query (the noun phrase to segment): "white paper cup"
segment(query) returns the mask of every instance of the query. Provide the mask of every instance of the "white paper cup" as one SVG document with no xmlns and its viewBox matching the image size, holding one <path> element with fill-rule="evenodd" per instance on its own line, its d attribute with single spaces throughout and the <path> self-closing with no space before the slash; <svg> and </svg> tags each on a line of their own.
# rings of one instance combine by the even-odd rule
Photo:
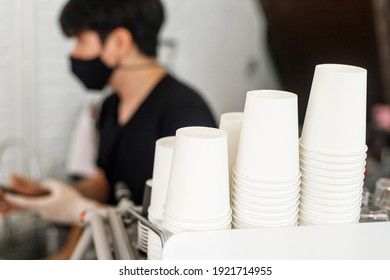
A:
<svg viewBox="0 0 390 280">
<path fill-rule="evenodd" d="M 162 220 L 163 210 L 165 203 L 168 186 L 171 167 L 173 152 L 175 141 L 175 137 L 166 137 L 160 139 L 156 141 L 156 147 L 154 160 L 153 175 L 153 185 L 151 197 L 151 203 L 149 208 L 149 212 L 154 218 L 158 220 Z"/>
<path fill-rule="evenodd" d="M 315 174 L 309 173 L 304 173 L 302 176 L 302 182 L 307 182 L 311 181 L 319 183 L 331 184 L 338 185 L 336 184 L 345 185 L 349 185 L 356 184 L 363 181 L 364 179 L 364 173 L 359 176 L 348 178 L 337 178 L 326 176 L 320 176 Z"/>
<path fill-rule="evenodd" d="M 309 99 L 304 124 L 300 141 L 304 146 L 314 150 L 329 154 L 349 154 L 361 151 L 365 149 L 366 132 L 366 87 L 367 71 L 362 68 L 348 65 L 330 64 L 316 65 Z"/>
<path fill-rule="evenodd" d="M 218 129 L 202 127 L 188 127 L 177 130 L 170 177 L 165 207 L 169 212 L 178 217 L 191 220 L 211 220 L 226 216 L 231 211 L 229 186 L 227 136 L 225 132 Z"/>
<path fill-rule="evenodd" d="M 235 164 L 238 146 L 240 135 L 241 127 L 244 116 L 244 112 L 233 112 L 229 113 L 225 113 L 221 115 L 219 128 L 227 133 L 228 145 L 229 172 L 229 174 L 232 174 L 232 169 Z"/>
<path fill-rule="evenodd" d="M 299 156 L 297 98 L 296 94 L 280 91 L 266 90 L 248 91 L 246 100 L 239 144 L 236 161 L 236 171 L 240 174 L 252 178 L 264 180 L 282 180 L 296 177 L 299 173 Z"/>
</svg>

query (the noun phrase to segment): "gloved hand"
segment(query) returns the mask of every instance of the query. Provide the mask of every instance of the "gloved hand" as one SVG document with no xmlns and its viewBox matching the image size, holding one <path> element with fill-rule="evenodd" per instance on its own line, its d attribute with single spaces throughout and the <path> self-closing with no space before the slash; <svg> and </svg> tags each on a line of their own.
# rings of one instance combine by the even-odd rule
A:
<svg viewBox="0 0 390 280">
<path fill-rule="evenodd" d="M 43 181 L 41 187 L 49 192 L 49 194 L 38 197 L 30 197 L 22 195 L 4 194 L 4 197 L 6 201 L 20 207 L 35 210 L 41 215 L 41 217 L 49 220 L 55 222 L 67 224 L 77 224 L 80 219 L 80 214 L 84 211 L 98 207 L 98 203 L 95 201 L 84 197 L 75 189 L 71 186 L 59 181 L 51 179 Z"/>
</svg>

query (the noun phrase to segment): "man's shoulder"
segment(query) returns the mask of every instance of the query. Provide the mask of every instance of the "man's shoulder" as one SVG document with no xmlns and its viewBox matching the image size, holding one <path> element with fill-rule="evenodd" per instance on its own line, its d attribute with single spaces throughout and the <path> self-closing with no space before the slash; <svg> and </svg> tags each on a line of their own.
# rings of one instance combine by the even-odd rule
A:
<svg viewBox="0 0 390 280">
<path fill-rule="evenodd" d="M 195 103 L 199 102 L 203 103 L 204 101 L 200 93 L 195 89 L 189 85 L 182 81 L 171 75 L 168 75 L 165 79 L 164 84 L 162 89 L 164 97 L 171 105 L 179 105 L 185 103 Z"/>
</svg>

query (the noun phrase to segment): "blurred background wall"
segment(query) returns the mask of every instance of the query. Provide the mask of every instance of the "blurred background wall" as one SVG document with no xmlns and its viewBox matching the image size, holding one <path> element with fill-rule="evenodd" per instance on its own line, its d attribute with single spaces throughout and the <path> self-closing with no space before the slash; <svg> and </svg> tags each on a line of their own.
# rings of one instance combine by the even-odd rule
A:
<svg viewBox="0 0 390 280">
<path fill-rule="evenodd" d="M 58 14 L 65 0 L 0 0 L 0 156 L 3 142 L 13 143 L 15 139 L 22 140 L 25 146 L 36 151 L 42 168 L 43 176 L 64 177 L 64 167 L 75 122 L 83 105 L 97 97 L 86 93 L 78 81 L 69 74 L 68 58 L 72 45 L 72 41 L 63 37 L 58 26 Z M 266 24 L 260 4 L 257 0 L 192 0 L 163 0 L 166 7 L 167 19 L 161 36 L 160 61 L 181 79 L 200 91 L 211 107 L 217 122 L 222 112 L 243 111 L 245 95 L 248 90 L 264 88 L 278 88 L 278 81 L 268 54 L 266 35 Z M 10 170 L 15 170 L 23 173 L 27 172 L 20 149 L 15 147 L 7 150 L 0 164 L 0 180 L 6 181 Z"/>
</svg>

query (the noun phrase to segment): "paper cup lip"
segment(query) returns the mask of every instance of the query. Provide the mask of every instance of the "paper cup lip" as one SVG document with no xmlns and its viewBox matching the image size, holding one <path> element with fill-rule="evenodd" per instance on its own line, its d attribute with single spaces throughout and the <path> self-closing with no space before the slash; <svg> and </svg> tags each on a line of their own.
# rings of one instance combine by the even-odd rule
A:
<svg viewBox="0 0 390 280">
<path fill-rule="evenodd" d="M 177 136 L 196 139 L 202 140 L 213 139 L 223 138 L 227 137 L 227 135 L 225 131 L 216 128 L 199 126 L 188 126 L 190 127 L 185 127 L 181 128 L 176 131 L 176 136 Z"/>
<path fill-rule="evenodd" d="M 233 169 L 233 174 L 234 178 L 241 178 L 244 180 L 253 181 L 263 183 L 261 182 L 268 183 L 287 183 L 292 182 L 299 179 L 301 176 L 301 172 L 299 172 L 297 176 L 290 178 L 282 179 L 274 180 L 276 179 L 266 178 L 257 178 L 249 176 L 246 175 L 237 170 L 237 166 L 235 164 L 232 169 Z"/>
<path fill-rule="evenodd" d="M 290 220 L 281 220 L 269 221 L 261 219 L 259 220 L 246 219 L 242 218 L 235 217 L 233 220 L 233 222 L 234 224 L 239 226 L 242 225 L 249 225 L 251 224 L 255 226 L 278 226 L 289 225 L 296 222 L 298 219 L 298 217 Z"/>
<path fill-rule="evenodd" d="M 347 162 L 348 161 L 333 161 L 325 159 L 321 159 L 308 156 L 301 153 L 300 154 L 300 165 L 302 164 L 316 167 L 318 168 L 327 169 L 334 170 L 332 169 L 345 170 L 353 170 L 357 168 L 363 168 L 366 164 L 366 158 Z"/>
<path fill-rule="evenodd" d="M 361 195 L 357 195 L 351 199 L 346 199 L 338 200 L 320 197 L 314 195 L 310 195 L 310 193 L 308 197 L 305 193 L 301 193 L 300 198 L 300 200 L 311 201 L 309 202 L 317 203 L 322 205 L 326 205 L 331 207 L 334 206 L 340 206 L 349 205 L 349 206 L 360 201 L 361 201 Z"/>
<path fill-rule="evenodd" d="M 340 190 L 340 192 L 343 192 L 348 191 L 352 189 L 363 188 L 364 184 L 364 181 L 349 185 L 345 186 L 337 185 L 324 184 L 318 183 L 314 183 L 310 182 L 308 183 L 304 181 L 304 182 L 301 183 L 301 190 L 307 187 L 315 189 L 323 190 L 336 191 Z"/>
<path fill-rule="evenodd" d="M 287 196 L 282 199 L 278 198 L 266 198 L 265 201 L 261 199 L 256 199 L 252 200 L 237 194 L 238 193 L 233 193 L 232 197 L 232 201 L 237 204 L 247 204 L 249 203 L 258 205 L 262 207 L 267 206 L 282 206 L 295 204 L 295 202 L 299 202 L 300 192 L 299 192 L 293 196 Z"/>
<path fill-rule="evenodd" d="M 233 189 L 238 190 L 244 192 L 261 193 L 272 192 L 281 194 L 284 193 L 293 193 L 297 190 L 298 190 L 301 184 L 301 181 L 298 182 L 292 185 L 285 186 L 281 186 L 273 185 L 275 186 L 259 185 L 254 185 L 242 183 L 232 180 L 234 181 L 232 183 Z"/>
<path fill-rule="evenodd" d="M 327 163 L 323 163 L 309 162 L 301 158 L 300 163 L 300 168 L 305 167 L 305 166 L 312 169 L 320 169 L 325 171 L 325 170 L 333 172 L 335 171 L 346 172 L 356 171 L 356 170 L 365 168 L 366 166 L 366 161 L 362 161 L 362 163 L 358 165 L 359 164 L 352 164 L 352 166 L 349 164 L 345 164 L 333 163 L 335 164 Z"/>
<path fill-rule="evenodd" d="M 175 219 L 164 219 L 164 225 L 169 227 L 172 228 L 178 228 L 197 229 L 222 228 L 221 227 L 229 226 L 227 225 L 231 224 L 232 218 L 232 216 L 230 216 L 229 219 L 217 222 L 194 223 L 188 222 L 186 223 L 174 220 Z"/>
<path fill-rule="evenodd" d="M 300 210 L 299 217 L 301 217 L 305 219 L 307 219 L 305 218 L 317 220 L 315 219 L 334 220 L 349 220 L 354 218 L 360 215 L 360 210 L 358 214 L 356 212 L 349 216 L 338 216 L 333 214 L 325 215 L 321 215 L 317 213 L 314 214 L 310 213 L 307 212 L 301 209 Z"/>
<path fill-rule="evenodd" d="M 247 92 L 247 96 L 253 96 L 261 98 L 274 99 L 296 99 L 297 97 L 298 96 L 294 93 L 286 91 L 278 90 L 263 89 L 261 90 L 251 90 Z"/>
<path fill-rule="evenodd" d="M 329 72 L 340 73 L 350 74 L 359 73 L 367 73 L 367 70 L 364 68 L 357 66 L 344 64 L 330 63 L 323 63 L 325 64 L 320 64 L 316 65 L 315 69 L 317 70 Z"/>
<path fill-rule="evenodd" d="M 317 178 L 320 177 L 326 177 L 328 176 L 317 176 L 315 175 L 311 176 L 306 173 L 302 176 L 302 182 L 312 181 L 316 183 L 326 184 L 339 185 L 343 185 L 354 184 L 363 181 L 365 177 L 365 175 L 363 174 L 355 179 L 356 180 L 345 180 L 342 178 L 332 178 L 328 177 L 329 179 L 328 180 L 321 178 Z"/>
<path fill-rule="evenodd" d="M 176 137 L 174 136 L 169 136 L 161 138 L 156 141 L 156 146 L 169 149 L 173 149 L 174 147 Z"/>
<path fill-rule="evenodd" d="M 307 204 L 303 202 L 300 204 L 300 209 L 304 210 L 305 211 L 308 209 L 314 212 L 323 212 L 331 214 L 336 213 L 338 213 L 343 214 L 341 213 L 355 212 L 361 208 L 361 206 L 359 205 L 355 205 L 355 207 L 352 207 L 348 209 L 342 209 L 344 210 L 338 209 L 334 209 L 331 207 L 315 207 Z"/>
<path fill-rule="evenodd" d="M 294 188 L 289 189 L 285 190 L 277 190 L 279 189 L 271 190 L 272 189 L 264 190 L 258 189 L 260 190 L 258 190 L 254 188 L 242 188 L 236 185 L 234 185 L 233 190 L 233 192 L 256 197 L 262 197 L 267 198 L 267 197 L 271 198 L 285 196 L 294 195 L 299 193 L 300 189 L 299 185 L 298 185 Z"/>
<path fill-rule="evenodd" d="M 319 156 L 339 157 L 348 156 L 358 156 L 358 155 L 366 153 L 368 149 L 368 146 L 366 145 L 365 144 L 363 149 L 359 151 L 355 151 L 351 152 L 343 153 L 338 152 L 329 150 L 324 150 L 313 147 L 309 147 L 302 143 L 301 139 L 299 139 L 299 144 L 300 148 L 304 151 L 306 151 L 309 153 L 319 154 Z"/>
<path fill-rule="evenodd" d="M 268 221 L 264 221 L 263 219 L 258 220 L 249 218 L 248 219 L 240 217 L 234 216 L 233 215 L 233 219 L 232 224 L 239 225 L 245 224 L 249 225 L 258 226 L 273 226 L 286 225 L 290 225 L 291 223 L 295 223 L 298 219 L 299 218 L 298 215 L 297 216 L 291 219 L 281 220 L 276 220 L 273 222 Z"/>
<path fill-rule="evenodd" d="M 360 179 L 360 176 L 365 173 L 365 168 L 361 168 L 354 172 L 349 173 L 345 172 L 344 173 L 339 171 L 337 172 L 336 170 L 335 172 L 329 171 L 322 172 L 323 170 L 318 171 L 314 171 L 314 170 L 310 168 L 306 168 L 302 166 L 301 167 L 302 173 L 307 174 L 311 174 L 316 176 L 333 178 L 338 179 L 356 178 L 358 175 Z"/>
<path fill-rule="evenodd" d="M 254 212 L 260 215 L 265 215 L 274 218 L 278 218 L 289 217 L 298 213 L 296 213 L 299 209 L 299 203 L 298 203 L 293 207 L 289 208 L 280 210 L 274 210 L 258 209 L 244 205 L 242 206 L 240 205 L 236 207 L 233 207 L 233 213 L 232 215 L 238 211 L 239 212 Z"/>
<path fill-rule="evenodd" d="M 179 216 L 175 214 L 164 206 L 164 212 L 163 216 L 167 215 L 168 216 L 176 219 L 179 220 L 197 223 L 200 222 L 198 223 L 210 222 L 219 221 L 229 217 L 232 213 L 232 211 L 231 207 L 229 207 L 229 211 L 224 215 L 219 217 L 214 217 L 206 219 L 195 219 L 187 217 Z"/>
<path fill-rule="evenodd" d="M 220 122 L 222 122 L 222 120 L 225 120 L 234 123 L 241 123 L 243 121 L 244 117 L 244 112 L 226 112 L 228 113 L 223 113 L 220 118 Z"/>
<path fill-rule="evenodd" d="M 367 149 L 358 153 L 350 154 L 338 154 L 331 152 L 325 152 L 323 151 L 319 152 L 312 150 L 310 150 L 304 147 L 300 144 L 299 150 L 302 155 L 319 160 L 327 161 L 333 161 L 337 162 L 344 161 L 350 161 L 350 162 L 362 160 L 366 158 L 367 156 Z"/>
<path fill-rule="evenodd" d="M 198 226 L 191 227 L 193 226 L 182 226 L 184 227 L 174 225 L 163 221 L 163 226 L 165 230 L 171 233 L 177 233 L 185 231 L 202 231 L 219 230 L 231 228 L 231 224 L 232 220 L 231 218 L 230 221 L 223 225 L 219 225 L 213 226 L 215 225 L 206 226 L 202 227 Z"/>
<path fill-rule="evenodd" d="M 266 212 L 270 211 L 277 212 L 285 212 L 296 208 L 299 207 L 299 199 L 298 199 L 292 203 L 287 204 L 286 208 L 286 203 L 274 204 L 270 204 L 266 205 L 262 204 L 256 204 L 256 202 L 245 202 L 244 204 L 240 202 L 237 202 L 234 198 L 232 199 L 233 203 L 233 204 L 232 208 L 237 207 L 238 204 L 238 207 L 248 208 L 262 212 Z M 251 205 L 253 204 L 257 205 L 255 206 Z"/>
<path fill-rule="evenodd" d="M 306 190 L 302 187 L 301 195 L 312 197 L 311 196 L 319 197 L 326 200 L 329 199 L 341 201 L 353 201 L 354 196 L 355 197 L 361 197 L 361 196 L 363 192 L 363 187 L 361 191 L 355 191 L 350 193 L 346 192 L 347 193 L 342 193 L 338 192 L 338 193 L 330 191 L 331 192 L 309 189 L 311 190 Z"/>
<path fill-rule="evenodd" d="M 291 207 L 290 209 L 276 213 L 267 211 L 263 211 L 246 207 L 236 206 L 238 207 L 233 207 L 233 216 L 238 212 L 245 215 L 248 214 L 249 216 L 253 215 L 258 216 L 262 216 L 263 219 L 280 219 L 289 218 L 293 216 L 298 215 L 299 211 L 299 209 L 298 205 L 295 207 Z"/>
<path fill-rule="evenodd" d="M 300 188 L 298 185 L 296 188 L 288 190 L 260 190 L 252 189 L 242 188 L 235 186 L 233 192 L 238 193 L 245 195 L 257 197 L 267 197 L 271 198 L 276 197 L 294 195 L 300 192 Z"/>
</svg>

